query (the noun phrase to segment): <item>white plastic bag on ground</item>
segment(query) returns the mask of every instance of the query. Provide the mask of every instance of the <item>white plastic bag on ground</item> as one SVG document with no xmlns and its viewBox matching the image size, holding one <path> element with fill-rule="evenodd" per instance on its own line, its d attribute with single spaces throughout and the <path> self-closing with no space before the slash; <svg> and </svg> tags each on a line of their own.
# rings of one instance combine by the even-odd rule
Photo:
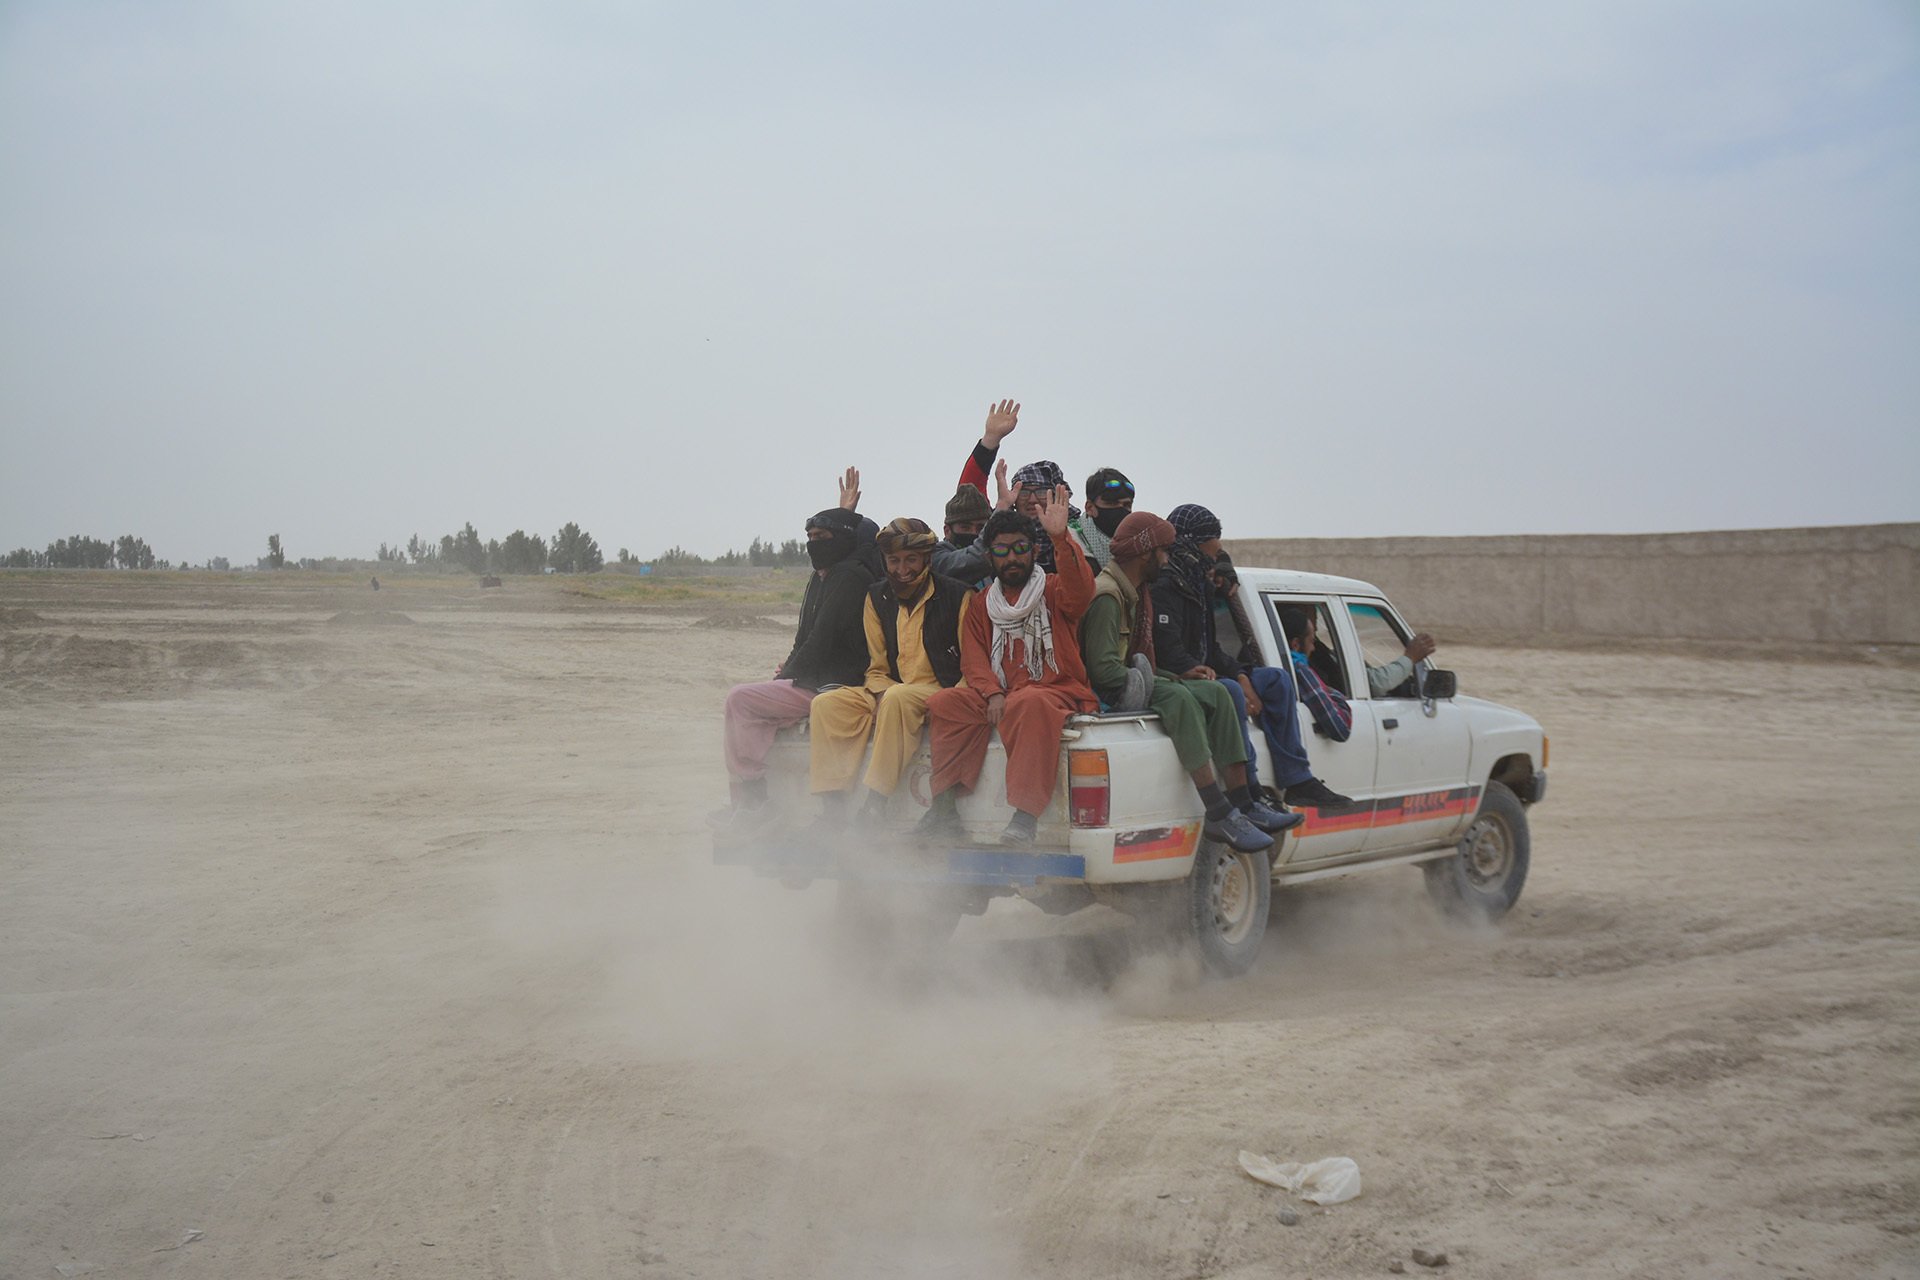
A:
<svg viewBox="0 0 1920 1280">
<path fill-rule="evenodd" d="M 1243 1150 L 1239 1154 L 1239 1162 L 1243 1170 L 1255 1180 L 1298 1194 L 1304 1200 L 1325 1205 L 1336 1204 L 1353 1199 L 1361 1194 L 1361 1177 L 1356 1162 L 1347 1157 L 1332 1157 L 1306 1164 L 1276 1162 L 1267 1157 Z"/>
</svg>

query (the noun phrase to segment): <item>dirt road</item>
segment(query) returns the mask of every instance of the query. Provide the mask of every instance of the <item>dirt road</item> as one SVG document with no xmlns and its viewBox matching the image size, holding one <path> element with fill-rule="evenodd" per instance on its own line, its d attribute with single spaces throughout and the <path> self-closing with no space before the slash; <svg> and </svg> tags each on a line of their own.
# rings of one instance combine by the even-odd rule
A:
<svg viewBox="0 0 1920 1280">
<path fill-rule="evenodd" d="M 1912 1275 L 1920 1266 L 1920 944 L 1920 672 L 1899 667 L 1449 648 L 1463 690 L 1527 708 L 1553 735 L 1552 795 L 1536 812 L 1533 879 L 1504 928 L 1464 933 L 1436 921 L 1414 871 L 1316 885 L 1281 897 L 1258 969 L 1244 981 L 1195 985 L 1161 958 L 1134 956 L 1118 915 L 1050 919 L 1012 902 L 963 924 L 937 987 L 914 998 L 847 991 L 822 960 L 826 899 L 706 868 L 701 813 L 719 801 L 717 709 L 727 684 L 767 672 L 787 643 L 778 625 L 575 601 L 538 582 L 484 594 L 466 586 L 137 583 L 139 575 L 2 574 L 0 591 L 0 1275 L 667 1277 L 1376 1276 L 1415 1247 L 1446 1251 L 1449 1276 Z M 1237 1171 L 1241 1147 L 1286 1159 L 1352 1156 L 1366 1180 L 1362 1199 L 1281 1224 L 1282 1195 Z"/>
</svg>

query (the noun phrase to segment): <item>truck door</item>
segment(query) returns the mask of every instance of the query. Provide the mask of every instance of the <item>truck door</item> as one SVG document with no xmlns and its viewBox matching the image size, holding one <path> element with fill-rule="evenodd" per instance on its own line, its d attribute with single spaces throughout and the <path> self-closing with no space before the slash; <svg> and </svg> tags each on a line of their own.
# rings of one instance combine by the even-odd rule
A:
<svg viewBox="0 0 1920 1280">
<path fill-rule="evenodd" d="M 1464 710 L 1448 700 L 1426 701 L 1417 694 L 1422 669 L 1393 687 L 1376 693 L 1368 687 L 1368 708 L 1377 731 L 1378 753 L 1375 780 L 1375 809 L 1365 848 L 1369 854 L 1427 847 L 1452 838 L 1478 806 L 1478 793 L 1466 785 L 1470 751 L 1470 734 Z M 1411 633 L 1383 600 L 1351 598 L 1343 602 L 1365 666 L 1382 669 L 1400 656 Z"/>
<path fill-rule="evenodd" d="M 1313 617 L 1320 652 L 1313 662 L 1329 687 L 1349 696 L 1354 715 L 1350 737 L 1341 742 L 1317 732 L 1307 706 L 1299 707 L 1302 742 L 1314 771 L 1330 788 L 1357 801 L 1352 809 L 1327 810 L 1305 809 L 1305 821 L 1283 840 L 1275 861 L 1292 866 L 1361 854 L 1371 825 L 1375 787 L 1376 730 L 1365 696 L 1363 668 L 1358 665 L 1356 642 L 1345 624 L 1345 610 L 1335 598 L 1284 593 L 1262 593 L 1269 636 L 1261 639 L 1263 654 L 1272 666 L 1288 661 L 1278 610 L 1283 607 L 1305 608 Z M 1270 780 L 1274 776 L 1263 733 L 1255 735 L 1256 748 L 1262 755 L 1262 777 Z M 1356 673 L 1361 675 L 1359 701 L 1351 701 Z"/>
</svg>

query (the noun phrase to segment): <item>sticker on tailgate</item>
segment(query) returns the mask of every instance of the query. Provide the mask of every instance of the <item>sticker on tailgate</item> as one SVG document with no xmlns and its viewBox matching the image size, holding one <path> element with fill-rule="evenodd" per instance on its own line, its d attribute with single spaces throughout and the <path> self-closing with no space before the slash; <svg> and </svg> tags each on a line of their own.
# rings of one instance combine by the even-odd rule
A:
<svg viewBox="0 0 1920 1280">
<path fill-rule="evenodd" d="M 1193 823 L 1179 826 L 1146 828 L 1118 833 L 1114 841 L 1113 860 L 1116 864 L 1185 857 L 1191 854 L 1197 842 L 1201 824 Z"/>
</svg>

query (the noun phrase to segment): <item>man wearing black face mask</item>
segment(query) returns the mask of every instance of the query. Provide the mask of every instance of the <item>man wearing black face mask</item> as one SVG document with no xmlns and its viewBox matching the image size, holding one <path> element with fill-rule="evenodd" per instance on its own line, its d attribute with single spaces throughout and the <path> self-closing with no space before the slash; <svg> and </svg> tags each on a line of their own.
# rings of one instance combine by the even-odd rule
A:
<svg viewBox="0 0 1920 1280">
<path fill-rule="evenodd" d="M 994 511 L 982 491 L 970 484 L 961 484 L 946 505 L 944 516 L 944 538 L 932 550 L 932 567 L 935 574 L 957 580 L 974 589 L 979 589 L 992 579 L 992 572 L 985 546 L 979 540 L 980 532 Z"/>
<path fill-rule="evenodd" d="M 815 570 L 804 595 L 794 646 L 772 680 L 736 685 L 728 693 L 725 714 L 725 756 L 734 804 L 722 825 L 723 833 L 741 836 L 764 825 L 772 817 L 765 780 L 765 759 L 779 729 L 807 719 L 815 694 L 825 688 L 863 683 L 868 659 L 863 617 L 866 590 L 875 577 L 862 543 L 871 538 L 872 525 L 845 505 L 820 512 L 807 521 L 808 554 Z M 843 504 L 857 499 L 857 486 L 850 491 L 843 485 Z"/>
<path fill-rule="evenodd" d="M 1085 517 L 1074 527 L 1096 568 L 1103 568 L 1110 558 L 1108 545 L 1119 525 L 1133 509 L 1136 492 L 1132 483 L 1120 470 L 1109 467 L 1095 472 L 1087 480 Z"/>
</svg>

